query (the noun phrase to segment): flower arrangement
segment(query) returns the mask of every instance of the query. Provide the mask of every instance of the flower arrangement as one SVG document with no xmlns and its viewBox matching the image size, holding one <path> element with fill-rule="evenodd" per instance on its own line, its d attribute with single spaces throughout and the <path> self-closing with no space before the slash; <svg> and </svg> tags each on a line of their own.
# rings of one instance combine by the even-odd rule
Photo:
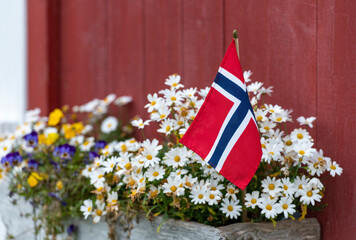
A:
<svg viewBox="0 0 356 240">
<path fill-rule="evenodd" d="M 281 106 L 268 104 L 264 102 L 266 96 L 271 95 L 272 87 L 265 88 L 261 82 L 251 82 L 250 78 L 252 73 L 248 71 L 244 75 L 260 134 L 263 153 L 261 164 L 246 190 L 242 191 L 225 179 L 196 154 L 178 142 L 194 119 L 210 88 L 198 90 L 194 88 L 185 89 L 178 75 L 172 75 L 164 81 L 168 88 L 147 96 L 149 102 L 146 106 L 150 119 L 145 121 L 138 119 L 131 121 L 132 125 L 143 131 L 151 124 L 158 123 L 157 131 L 165 135 L 165 141 L 160 144 L 157 139 L 146 139 L 140 142 L 133 140 L 107 145 L 112 151 L 95 159 L 93 164 L 86 166 L 91 171 L 84 171 L 83 175 L 89 178 L 91 183 L 95 188 L 95 195 L 85 200 L 81 208 L 85 218 L 92 216 L 94 222 L 100 221 L 102 215 L 125 212 L 129 220 L 143 210 L 149 218 L 163 214 L 164 218 L 177 218 L 216 226 L 223 225 L 243 220 L 258 221 L 276 221 L 284 218 L 303 219 L 307 213 L 307 208 L 316 208 L 322 197 L 325 188 L 319 178 L 323 173 L 328 172 L 333 176 L 342 174 L 342 168 L 334 161 L 323 155 L 323 151 L 313 148 L 314 140 L 305 128 L 299 127 L 288 133 L 285 129 L 287 122 L 291 122 L 291 110 L 285 110 Z M 313 127 L 314 117 L 306 118 L 300 116 L 297 120 L 301 126 Z"/>
<path fill-rule="evenodd" d="M 116 117 L 108 116 L 110 104 L 116 99 L 115 104 L 121 106 L 131 101 L 131 97 L 116 97 L 113 93 L 103 99 L 96 99 L 81 106 L 75 106 L 71 112 L 66 105 L 61 109 L 55 109 L 48 117 L 40 117 L 40 110 L 36 109 L 26 113 L 25 123 L 18 127 L 15 133 L 0 139 L 0 179 L 8 179 L 10 194 L 15 205 L 18 197 L 23 197 L 33 205 L 32 217 L 36 236 L 43 230 L 47 240 L 51 235 L 54 240 L 56 235 L 65 231 L 65 227 L 69 220 L 80 215 L 81 198 L 90 197 L 93 188 L 88 179 L 83 177 L 81 173 L 84 168 L 93 162 L 96 157 L 106 152 L 106 141 L 116 141 L 128 138 L 132 132 L 130 128 L 120 123 Z M 72 234 L 76 227 L 71 224 L 67 230 L 68 234 Z"/>
</svg>

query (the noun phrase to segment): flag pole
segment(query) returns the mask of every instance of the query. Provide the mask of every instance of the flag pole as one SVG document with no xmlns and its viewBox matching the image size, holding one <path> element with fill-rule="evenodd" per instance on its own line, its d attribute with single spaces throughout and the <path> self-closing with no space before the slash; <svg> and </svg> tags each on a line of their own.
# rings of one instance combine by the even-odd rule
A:
<svg viewBox="0 0 356 240">
<path fill-rule="evenodd" d="M 242 215 L 242 220 L 243 222 L 247 222 L 248 220 L 247 211 L 245 207 L 245 203 L 246 187 L 243 191 L 242 189 L 242 202 L 243 206 Z M 238 36 L 237 30 L 235 28 L 233 31 L 233 38 L 235 43 L 237 54 L 240 61 L 239 47 Z"/>
</svg>

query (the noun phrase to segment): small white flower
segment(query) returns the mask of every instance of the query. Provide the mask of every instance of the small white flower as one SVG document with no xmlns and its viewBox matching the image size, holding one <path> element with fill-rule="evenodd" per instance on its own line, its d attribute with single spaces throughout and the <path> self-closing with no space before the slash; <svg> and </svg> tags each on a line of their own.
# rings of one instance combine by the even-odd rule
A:
<svg viewBox="0 0 356 240">
<path fill-rule="evenodd" d="M 260 201 L 259 202 L 258 207 L 263 210 L 261 212 L 263 215 L 264 213 L 267 219 L 272 218 L 272 219 L 276 217 L 278 213 L 277 211 L 278 209 L 278 205 L 274 202 L 276 201 L 269 198 L 262 198 L 258 200 Z"/>
<path fill-rule="evenodd" d="M 316 117 L 312 117 L 306 118 L 302 116 L 301 116 L 297 118 L 297 120 L 300 124 L 301 125 L 307 125 L 311 128 L 313 128 L 313 124 L 312 124 L 315 119 L 316 121 Z"/>
<path fill-rule="evenodd" d="M 288 214 L 294 215 L 293 214 L 296 212 L 295 207 L 297 207 L 293 204 L 292 203 L 292 199 L 286 197 L 281 199 L 277 205 L 277 212 L 279 213 L 283 213 L 285 218 L 288 218 Z"/>
<path fill-rule="evenodd" d="M 113 117 L 114 116 L 110 116 L 105 119 L 104 120 L 101 125 L 101 131 L 104 133 L 109 133 L 116 130 L 117 126 L 118 126 L 118 122 L 117 118 Z"/>
<path fill-rule="evenodd" d="M 250 207 L 254 209 L 257 205 L 258 207 L 259 192 L 257 191 L 253 191 L 251 194 L 249 193 L 246 194 L 245 199 L 246 200 L 245 205 L 246 207 Z"/>
<path fill-rule="evenodd" d="M 332 162 L 331 160 L 327 167 L 327 169 L 330 173 L 330 175 L 334 177 L 336 175 L 334 174 L 340 175 L 341 175 L 341 174 L 343 171 L 344 170 L 340 167 L 339 166 L 335 161 Z"/>
<path fill-rule="evenodd" d="M 131 121 L 132 126 L 137 127 L 140 129 L 142 129 L 145 127 L 143 126 L 148 126 L 150 121 L 151 120 L 146 120 L 144 123 L 142 119 L 137 119 L 139 120 L 135 120 Z"/>
<path fill-rule="evenodd" d="M 242 209 L 242 208 L 239 204 L 239 200 L 229 200 L 226 198 L 224 198 L 221 204 L 221 206 L 220 210 L 228 217 L 232 219 L 237 219 L 239 215 L 240 216 Z"/>
<path fill-rule="evenodd" d="M 84 219 L 88 219 L 86 218 L 92 213 L 93 205 L 92 200 L 88 199 L 84 201 L 82 206 L 80 207 L 80 211 L 83 212 L 84 218 Z"/>
<path fill-rule="evenodd" d="M 115 104 L 118 106 L 123 106 L 131 102 L 133 101 L 131 100 L 133 100 L 131 96 L 120 96 L 122 97 L 118 97 L 115 101 Z"/>
</svg>

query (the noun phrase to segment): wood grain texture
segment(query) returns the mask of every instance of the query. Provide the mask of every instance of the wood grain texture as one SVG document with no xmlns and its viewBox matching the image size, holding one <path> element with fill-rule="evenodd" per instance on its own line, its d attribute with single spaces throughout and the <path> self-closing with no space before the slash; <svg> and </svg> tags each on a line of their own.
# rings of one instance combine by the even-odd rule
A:
<svg viewBox="0 0 356 240">
<path fill-rule="evenodd" d="M 49 86 L 48 57 L 48 47 L 47 43 L 48 37 L 48 23 L 47 19 L 48 7 L 48 2 L 39 0 L 36 0 L 27 2 L 27 22 L 28 26 L 27 39 L 27 46 L 28 50 L 27 57 L 28 98 L 28 109 L 32 109 L 37 107 L 41 108 L 43 113 L 47 114 L 49 110 L 48 101 Z"/>
<path fill-rule="evenodd" d="M 318 1 L 318 65 L 317 72 L 318 76 L 317 83 L 318 90 L 317 95 L 318 102 L 317 109 L 318 113 L 317 138 L 318 147 L 323 149 L 325 155 L 330 157 L 339 163 L 344 170 L 341 176 L 325 178 L 326 193 L 323 202 L 328 203 L 328 207 L 316 215 L 322 225 L 322 238 L 326 240 L 339 239 L 356 239 L 356 229 L 354 225 L 356 213 L 356 197 L 355 178 L 356 167 L 355 163 L 356 155 L 356 149 L 351 141 L 356 135 L 356 104 L 356 84 L 355 80 L 356 76 L 356 48 L 355 44 L 356 38 L 356 21 L 355 17 L 356 11 L 356 5 L 354 1 L 342 0 L 329 0 L 327 1 Z"/>
<path fill-rule="evenodd" d="M 193 87 L 204 88 L 211 85 L 214 80 L 223 57 L 224 52 L 223 45 L 223 8 L 222 1 L 208 0 L 198 0 L 196 1 L 183 1 L 183 63 L 182 82 L 187 87 Z"/>
<path fill-rule="evenodd" d="M 268 102 L 281 105 L 284 108 L 289 109 L 291 108 L 295 111 L 291 114 L 295 118 L 302 115 L 307 117 L 316 115 L 316 1 L 286 1 L 282 0 L 274 1 L 264 1 L 260 2 L 244 0 L 240 1 L 226 0 L 225 9 L 225 35 L 227 36 L 224 44 L 226 49 L 232 38 L 232 29 L 237 29 L 239 34 L 239 38 L 241 62 L 243 70 L 250 70 L 254 73 L 251 80 L 263 82 L 265 86 L 274 86 L 274 90 L 272 98 L 268 98 Z M 312 135 L 315 137 L 315 130 L 311 130 Z"/>
<path fill-rule="evenodd" d="M 138 222 L 134 222 L 131 234 L 126 233 L 119 224 L 117 232 L 121 240 L 126 238 L 134 240 L 147 239 L 160 239 L 164 240 L 172 239 L 189 240 L 193 239 L 198 240 L 220 239 L 233 240 L 282 240 L 286 239 L 291 240 L 320 240 L 320 226 L 318 222 L 315 218 L 307 219 L 300 221 L 292 221 L 290 220 L 277 222 L 276 227 L 275 228 L 271 222 L 267 223 L 241 223 L 233 224 L 218 228 L 194 222 L 184 221 L 169 219 L 163 223 L 158 234 L 157 230 L 163 219 L 162 217 L 156 217 L 153 221 L 149 221 L 144 215 L 141 215 Z"/>
<path fill-rule="evenodd" d="M 83 104 L 95 98 L 104 98 L 110 91 L 107 84 L 109 75 L 108 70 L 108 0 L 97 1 L 75 0 L 66 0 L 61 2 L 61 90 L 62 104 L 67 104 L 72 105 Z"/>
</svg>

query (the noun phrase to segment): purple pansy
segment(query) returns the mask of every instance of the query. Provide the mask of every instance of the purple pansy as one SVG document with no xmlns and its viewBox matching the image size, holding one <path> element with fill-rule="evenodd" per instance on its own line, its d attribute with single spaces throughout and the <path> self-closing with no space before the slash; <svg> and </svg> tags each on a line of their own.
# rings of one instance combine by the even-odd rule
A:
<svg viewBox="0 0 356 240">
<path fill-rule="evenodd" d="M 26 142 L 28 147 L 32 147 L 33 148 L 37 146 L 38 144 L 38 134 L 34 131 L 30 132 L 32 133 L 26 135 L 23 137 Z"/>
<path fill-rule="evenodd" d="M 95 150 L 98 152 L 104 148 L 105 148 L 106 144 L 107 144 L 106 141 L 100 140 L 101 141 L 97 141 L 95 145 Z"/>
<path fill-rule="evenodd" d="M 71 160 L 74 155 L 76 151 L 76 148 L 74 146 L 67 144 L 57 146 L 54 150 L 53 155 L 59 157 L 63 160 Z"/>
<path fill-rule="evenodd" d="M 38 166 L 38 162 L 34 159 L 32 159 L 28 161 L 27 164 L 28 168 L 32 171 L 37 170 Z"/>
<path fill-rule="evenodd" d="M 13 152 L 8 154 L 1 159 L 1 163 L 4 167 L 15 166 L 16 166 L 23 161 L 23 160 L 19 152 Z"/>
</svg>

